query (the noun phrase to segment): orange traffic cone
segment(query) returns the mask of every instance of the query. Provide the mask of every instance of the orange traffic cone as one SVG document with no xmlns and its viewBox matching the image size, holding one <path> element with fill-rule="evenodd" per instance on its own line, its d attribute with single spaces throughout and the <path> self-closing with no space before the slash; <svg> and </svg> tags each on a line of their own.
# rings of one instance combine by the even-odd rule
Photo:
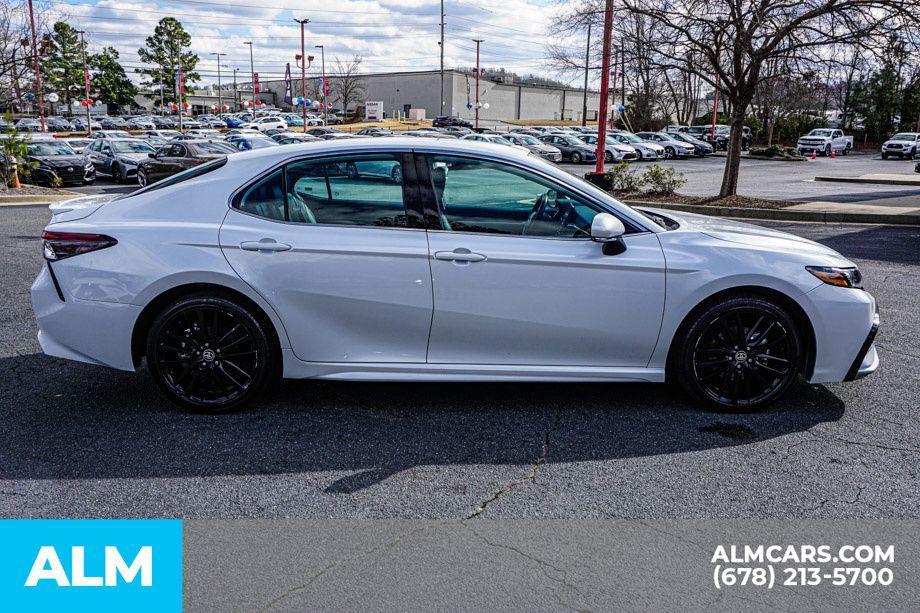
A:
<svg viewBox="0 0 920 613">
<path fill-rule="evenodd" d="M 813 160 L 817 158 L 817 151 L 814 149 L 813 148 L 811 159 L 813 159 Z"/>
<path fill-rule="evenodd" d="M 831 153 L 830 157 L 832 158 L 835 158 L 836 156 L 835 152 L 832 148 Z"/>
</svg>

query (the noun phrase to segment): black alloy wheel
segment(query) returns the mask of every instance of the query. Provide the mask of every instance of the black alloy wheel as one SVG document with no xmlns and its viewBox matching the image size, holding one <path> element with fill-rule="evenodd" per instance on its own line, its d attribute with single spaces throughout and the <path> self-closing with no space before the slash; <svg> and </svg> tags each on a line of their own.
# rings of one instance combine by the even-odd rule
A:
<svg viewBox="0 0 920 613">
<path fill-rule="evenodd" d="M 117 162 L 112 164 L 112 179 L 114 183 L 118 184 L 122 183 L 122 177 L 121 173 L 120 168 Z"/>
<path fill-rule="evenodd" d="M 147 341 L 147 365 L 155 380 L 171 400 L 182 406 L 199 412 L 214 413 L 230 410 L 250 400 L 262 390 L 273 376 L 275 360 L 263 326 L 249 311 L 231 300 L 217 296 L 194 296 L 181 299 L 160 313 L 152 323 Z"/>
<path fill-rule="evenodd" d="M 610 151 L 606 151 L 605 154 L 605 162 L 610 163 L 612 163 L 614 160 L 612 153 Z"/>
<path fill-rule="evenodd" d="M 676 154 L 674 149 L 670 147 L 666 147 L 665 150 L 665 159 L 672 159 L 674 158 Z"/>
<path fill-rule="evenodd" d="M 571 160 L 573 164 L 580 164 L 582 161 L 582 155 L 578 152 L 573 152 L 571 155 Z"/>
<path fill-rule="evenodd" d="M 720 410 L 736 412 L 749 412 L 763 407 L 779 398 L 794 381 L 800 371 L 803 358 L 802 341 L 795 322 L 785 310 L 768 300 L 757 297 L 729 299 L 705 310 L 693 323 L 687 333 L 676 364 L 678 380 L 693 397 Z"/>
</svg>

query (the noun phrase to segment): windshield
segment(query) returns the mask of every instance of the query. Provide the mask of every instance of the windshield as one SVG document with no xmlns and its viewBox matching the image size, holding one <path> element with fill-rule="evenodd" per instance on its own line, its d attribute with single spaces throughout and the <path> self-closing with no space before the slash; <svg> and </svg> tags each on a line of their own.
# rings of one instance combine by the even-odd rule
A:
<svg viewBox="0 0 920 613">
<path fill-rule="evenodd" d="M 891 140 L 900 141 L 913 141 L 917 139 L 917 134 L 911 133 L 900 133 L 893 136 Z"/>
<path fill-rule="evenodd" d="M 144 142 L 140 141 L 111 141 L 112 150 L 119 153 L 151 153 L 155 151 L 151 146 Z"/>
<path fill-rule="evenodd" d="M 829 137 L 833 134 L 831 130 L 825 130 L 818 129 L 812 130 L 809 134 L 810 136 L 814 136 Z"/>
<path fill-rule="evenodd" d="M 201 143 L 197 143 L 193 146 L 201 153 L 210 154 L 224 154 L 236 152 L 236 149 L 229 145 L 224 143 L 214 142 L 203 142 Z"/>
<path fill-rule="evenodd" d="M 127 194 L 116 197 L 115 200 L 124 199 L 173 185 L 204 175 L 221 167 L 227 163 L 227 157 L 222 157 L 193 167 L 161 180 L 150 184 L 148 186 Z"/>
<path fill-rule="evenodd" d="M 535 138 L 532 136 L 524 135 L 522 136 L 517 136 L 513 137 L 513 141 L 517 143 L 521 143 L 531 145 L 536 145 L 541 143 Z"/>
<path fill-rule="evenodd" d="M 48 143 L 33 143 L 27 144 L 27 154 L 31 156 L 44 156 L 67 155 L 75 155 L 75 151 L 68 145 L 62 142 L 50 142 Z"/>
<path fill-rule="evenodd" d="M 264 139 L 258 138 L 254 139 L 251 139 L 247 142 L 252 149 L 264 148 L 278 145 L 274 140 L 267 138 Z"/>
</svg>

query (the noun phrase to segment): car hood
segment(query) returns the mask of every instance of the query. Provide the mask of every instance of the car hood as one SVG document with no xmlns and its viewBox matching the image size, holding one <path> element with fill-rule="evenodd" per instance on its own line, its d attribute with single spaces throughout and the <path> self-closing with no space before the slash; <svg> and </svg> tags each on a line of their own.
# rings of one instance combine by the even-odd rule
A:
<svg viewBox="0 0 920 613">
<path fill-rule="evenodd" d="M 116 157 L 121 160 L 126 160 L 131 161 L 138 162 L 149 157 L 148 153 L 142 152 L 128 152 L 124 153 L 117 153 Z"/>
<path fill-rule="evenodd" d="M 54 167 L 66 167 L 70 166 L 81 167 L 85 164 L 84 159 L 81 155 L 61 155 L 59 156 L 29 156 L 29 160 L 33 160 Z"/>
<path fill-rule="evenodd" d="M 855 265 L 836 251 L 822 244 L 784 232 L 755 225 L 712 216 L 646 207 L 642 207 L 638 210 L 646 211 L 672 219 L 679 223 L 682 229 L 701 233 L 718 240 L 746 245 L 756 248 L 766 248 L 777 252 L 819 256 L 832 261 L 829 265 L 852 266 Z"/>
<path fill-rule="evenodd" d="M 799 138 L 799 140 L 804 140 L 825 141 L 829 141 L 832 139 L 828 136 L 808 135 L 804 135 Z"/>
<path fill-rule="evenodd" d="M 654 151 L 658 153 L 663 153 L 664 149 L 662 146 L 656 143 L 646 142 L 640 143 L 630 143 L 630 146 L 637 147 L 643 147 Z"/>
</svg>

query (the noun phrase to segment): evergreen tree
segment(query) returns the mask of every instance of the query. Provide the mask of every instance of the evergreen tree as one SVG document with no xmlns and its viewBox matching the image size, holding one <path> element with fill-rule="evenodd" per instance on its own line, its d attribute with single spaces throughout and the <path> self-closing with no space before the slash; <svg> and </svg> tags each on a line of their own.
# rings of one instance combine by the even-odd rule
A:
<svg viewBox="0 0 920 613">
<path fill-rule="evenodd" d="M 88 60 L 92 75 L 91 90 L 94 98 L 108 104 L 110 108 L 118 110 L 128 108 L 134 104 L 134 98 L 137 93 L 137 88 L 131 81 L 118 61 L 119 54 L 112 46 L 103 49 L 100 53 L 91 55 Z"/>
<path fill-rule="evenodd" d="M 185 74 L 186 93 L 194 93 L 189 85 L 200 80 L 200 75 L 194 71 L 199 60 L 198 56 L 189 50 L 191 37 L 179 21 L 172 17 L 164 17 L 157 25 L 152 36 L 146 38 L 146 47 L 138 49 L 140 60 L 150 66 L 136 71 L 148 78 L 141 84 L 151 91 L 150 97 L 154 99 L 154 104 L 158 106 L 160 102 L 159 92 L 161 81 L 165 101 L 176 100 L 178 93 L 178 71 L 183 70 Z"/>
<path fill-rule="evenodd" d="M 64 22 L 56 22 L 53 26 L 49 39 L 46 57 L 42 65 L 42 77 L 50 91 L 57 92 L 69 111 L 72 101 L 82 99 L 85 86 L 82 52 L 79 35 L 76 29 Z"/>
</svg>

